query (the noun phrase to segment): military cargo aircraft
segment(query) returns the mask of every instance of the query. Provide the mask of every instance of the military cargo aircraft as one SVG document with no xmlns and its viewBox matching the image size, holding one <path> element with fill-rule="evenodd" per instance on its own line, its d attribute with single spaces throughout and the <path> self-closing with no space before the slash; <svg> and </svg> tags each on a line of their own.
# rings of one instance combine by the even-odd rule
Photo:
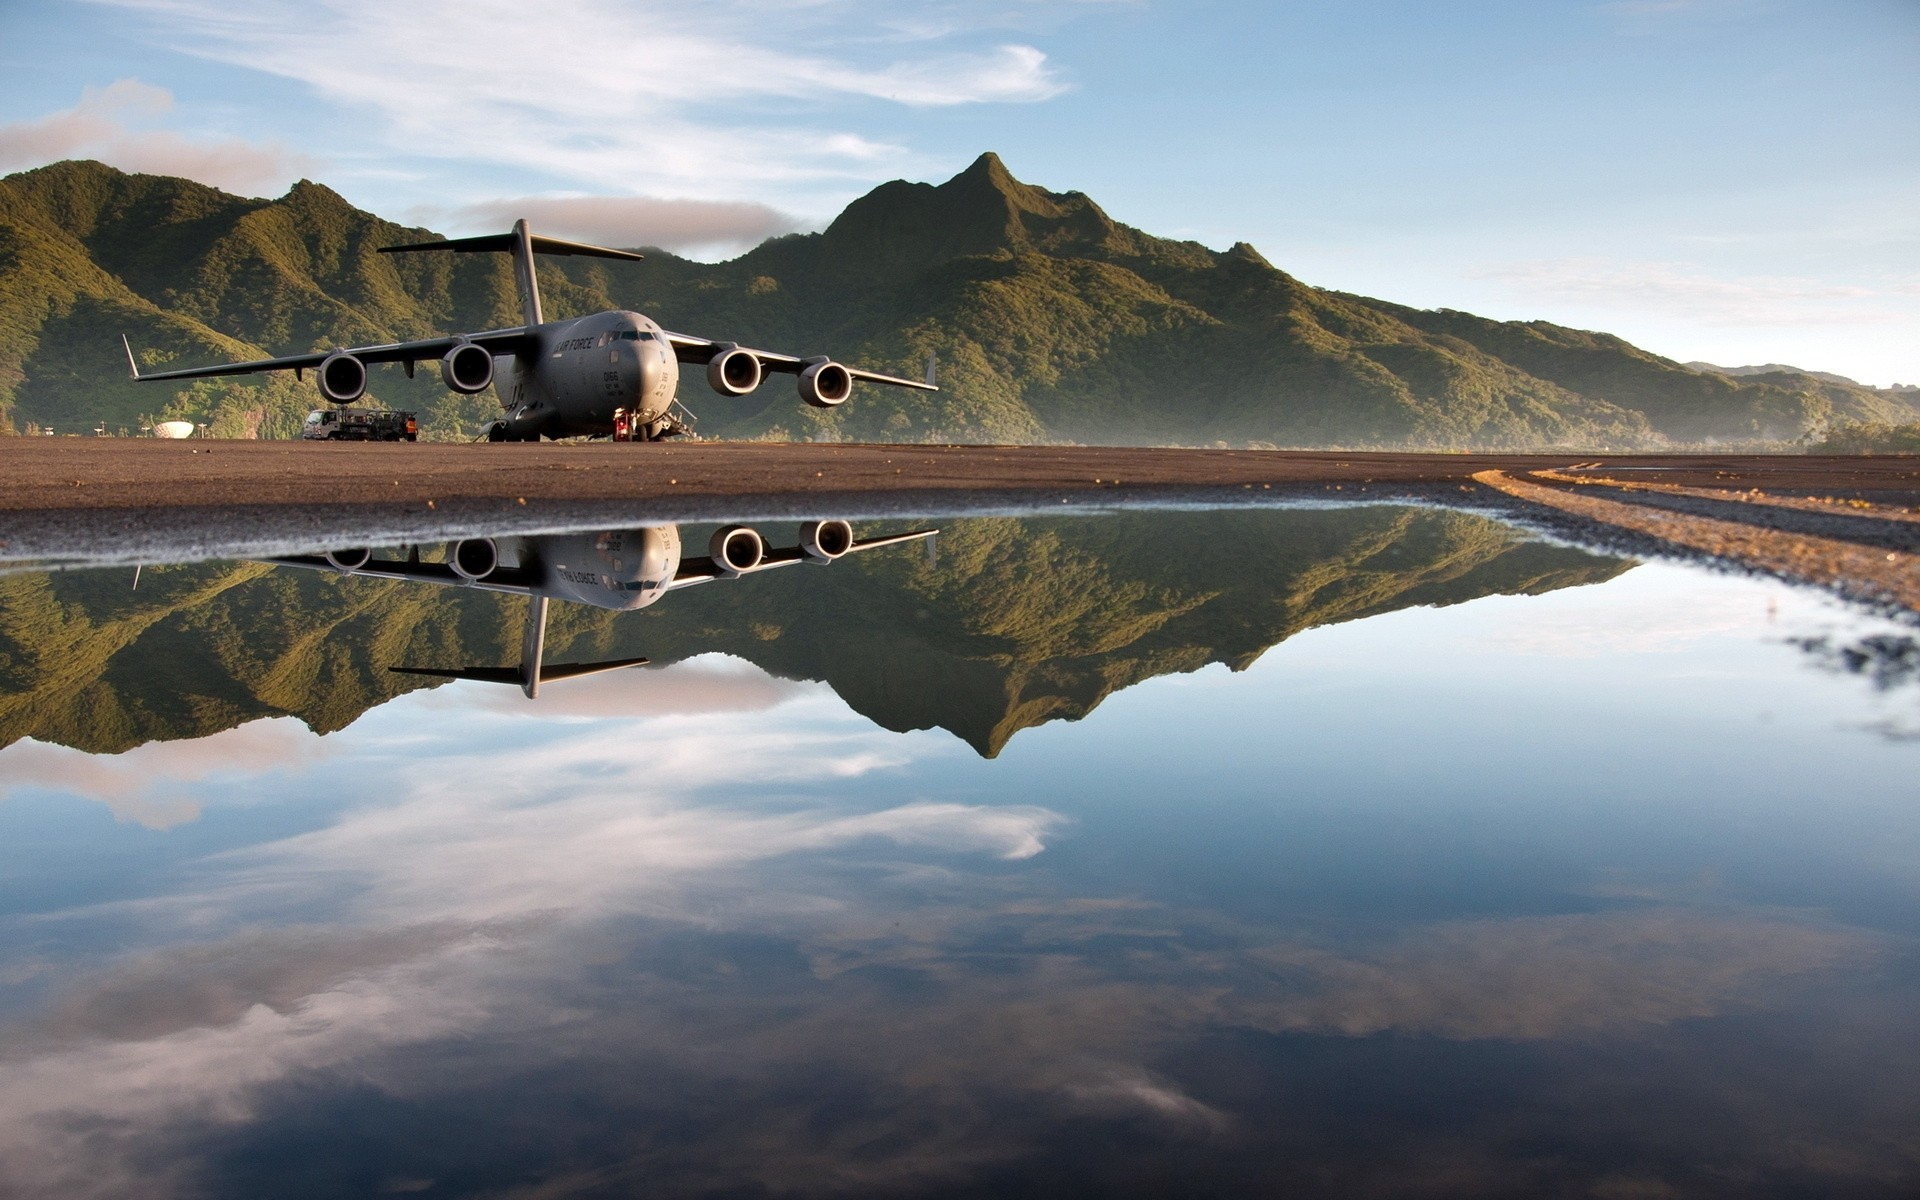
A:
<svg viewBox="0 0 1920 1200">
<path fill-rule="evenodd" d="M 711 535 L 706 556 L 684 557 L 678 526 L 662 525 L 590 533 L 498 538 L 469 538 L 448 544 L 443 562 L 422 561 L 417 547 L 404 559 L 382 559 L 365 547 L 260 560 L 275 565 L 324 570 L 343 574 L 472 588 L 530 597 L 518 667 L 389 668 L 399 673 L 517 684 L 529 698 L 537 698 L 541 684 L 645 664 L 646 658 L 548 666 L 543 661 L 548 601 L 556 599 L 621 611 L 641 610 L 673 590 L 796 564 L 828 565 L 847 555 L 937 536 L 937 528 L 859 539 L 845 520 L 820 520 L 802 524 L 798 547 L 771 550 L 758 530 L 742 525 L 725 525 Z"/>
<path fill-rule="evenodd" d="M 359 401 L 368 388 L 368 364 L 400 362 L 411 378 L 418 362 L 439 359 L 442 381 L 454 392 L 473 395 L 495 385 L 504 411 L 486 432 L 489 441 L 536 441 L 542 438 L 619 436 L 635 440 L 656 440 L 691 432 L 676 399 L 680 363 L 704 365 L 711 388 L 725 396 L 753 393 L 769 372 L 797 375 L 799 396 L 809 405 L 830 409 L 848 400 L 856 381 L 936 391 L 930 359 L 925 380 L 911 380 L 846 366 L 826 357 L 796 357 L 668 331 L 641 313 L 617 310 L 553 322 L 544 321 L 533 255 L 582 255 L 632 261 L 643 260 L 640 254 L 533 235 L 524 218 L 509 233 L 380 248 L 382 253 L 503 251 L 511 254 L 524 323 L 516 327 L 407 342 L 338 349 L 239 363 L 142 373 L 124 336 L 130 368 L 136 381 L 151 382 L 285 370 L 313 371 L 320 395 L 335 406 Z"/>
</svg>

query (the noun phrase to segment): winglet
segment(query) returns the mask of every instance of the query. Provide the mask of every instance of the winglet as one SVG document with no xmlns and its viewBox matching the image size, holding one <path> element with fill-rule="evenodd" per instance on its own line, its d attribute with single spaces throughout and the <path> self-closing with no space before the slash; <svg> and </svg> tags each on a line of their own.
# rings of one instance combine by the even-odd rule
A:
<svg viewBox="0 0 1920 1200">
<path fill-rule="evenodd" d="M 924 382 L 930 388 L 936 387 L 936 352 L 930 349 L 926 356 L 925 377 Z"/>
<path fill-rule="evenodd" d="M 127 335 L 123 334 L 122 339 L 129 366 L 131 378 L 137 381 L 141 378 L 139 369 Z"/>
</svg>

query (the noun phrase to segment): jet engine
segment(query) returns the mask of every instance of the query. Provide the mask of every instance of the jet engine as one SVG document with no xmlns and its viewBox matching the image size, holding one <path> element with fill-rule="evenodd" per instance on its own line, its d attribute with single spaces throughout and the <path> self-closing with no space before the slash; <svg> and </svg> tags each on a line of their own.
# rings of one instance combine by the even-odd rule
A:
<svg viewBox="0 0 1920 1200">
<path fill-rule="evenodd" d="M 328 564 L 343 573 L 349 574 L 366 566 L 373 556 L 369 548 L 353 548 L 326 552 L 323 557 Z"/>
<path fill-rule="evenodd" d="M 343 405 L 351 403 L 361 398 L 367 390 L 368 374 L 365 365 L 356 357 L 343 351 L 336 351 L 325 358 L 316 370 L 316 382 L 321 395 L 331 403 Z"/>
<path fill-rule="evenodd" d="M 472 582 L 483 580 L 492 574 L 500 565 L 500 558 L 496 544 L 492 538 L 469 538 L 455 543 L 447 557 L 448 566 L 463 579 Z"/>
<path fill-rule="evenodd" d="M 736 576 L 756 569 L 765 557 L 765 540 L 751 527 L 735 525 L 721 528 L 712 535 L 709 542 L 709 554 L 716 566 L 726 575 Z"/>
<path fill-rule="evenodd" d="M 799 376 L 799 392 L 802 399 L 813 407 L 828 408 L 837 406 L 849 398 L 853 384 L 851 373 L 843 366 L 829 360 L 821 360 L 806 367 Z"/>
<path fill-rule="evenodd" d="M 492 383 L 494 370 L 493 355 L 481 346 L 470 342 L 456 345 L 443 356 L 440 367 L 443 381 L 446 387 L 459 394 L 470 395 L 483 391 Z"/>
<path fill-rule="evenodd" d="M 850 524 L 843 520 L 810 521 L 802 525 L 800 530 L 801 548 L 810 560 L 819 563 L 829 563 L 849 552 L 852 547 L 854 538 Z"/>
<path fill-rule="evenodd" d="M 729 396 L 741 396 L 753 392 L 763 380 L 763 369 L 759 358 L 749 351 L 731 346 L 716 354 L 708 363 L 707 374 L 709 384 L 718 393 Z"/>
</svg>

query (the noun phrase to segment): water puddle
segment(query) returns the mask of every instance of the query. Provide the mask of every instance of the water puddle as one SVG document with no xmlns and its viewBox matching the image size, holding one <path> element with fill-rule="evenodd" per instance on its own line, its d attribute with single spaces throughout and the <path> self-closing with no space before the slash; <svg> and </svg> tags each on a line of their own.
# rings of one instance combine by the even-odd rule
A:
<svg viewBox="0 0 1920 1200">
<path fill-rule="evenodd" d="M 217 563 L 0 575 L 0 1191 L 61 1196 L 611 1195 L 1421 1195 L 1906 1194 L 1919 1176 L 1920 960 L 1919 649 L 1912 628 L 1779 583 L 1572 550 L 1467 512 L 1382 506 L 856 523 L 854 540 L 940 532 L 843 554 L 836 526 L 759 523 L 761 570 L 710 523 Z"/>
</svg>

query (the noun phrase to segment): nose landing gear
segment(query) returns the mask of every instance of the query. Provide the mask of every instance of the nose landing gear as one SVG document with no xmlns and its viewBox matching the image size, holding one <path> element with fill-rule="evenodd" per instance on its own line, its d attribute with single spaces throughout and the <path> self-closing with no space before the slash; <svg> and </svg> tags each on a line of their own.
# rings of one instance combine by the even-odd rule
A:
<svg viewBox="0 0 1920 1200">
<path fill-rule="evenodd" d="M 693 428 L 696 418 L 675 400 L 666 413 L 651 421 L 643 421 L 638 415 L 620 407 L 614 410 L 611 441 L 653 441 L 676 437 L 699 440 Z"/>
</svg>

